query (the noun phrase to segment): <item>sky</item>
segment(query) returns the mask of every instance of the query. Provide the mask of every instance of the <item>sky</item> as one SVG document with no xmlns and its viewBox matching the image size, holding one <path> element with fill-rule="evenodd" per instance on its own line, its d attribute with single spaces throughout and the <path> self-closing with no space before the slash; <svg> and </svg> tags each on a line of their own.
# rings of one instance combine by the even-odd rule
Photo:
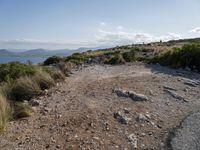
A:
<svg viewBox="0 0 200 150">
<path fill-rule="evenodd" d="M 200 37 L 200 0 L 0 0 L 0 49 L 4 48 L 9 49 L 33 49 L 37 48 L 54 49 L 75 49 L 81 47 L 89 47 L 112 46 L 139 43 L 145 43 L 162 40 L 166 41 L 174 39 L 189 38 Z"/>
</svg>

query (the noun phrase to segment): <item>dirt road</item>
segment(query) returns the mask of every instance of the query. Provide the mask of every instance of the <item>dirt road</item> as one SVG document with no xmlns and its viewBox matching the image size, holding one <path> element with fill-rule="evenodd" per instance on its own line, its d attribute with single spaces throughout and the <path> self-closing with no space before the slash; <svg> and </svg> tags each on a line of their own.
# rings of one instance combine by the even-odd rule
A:
<svg viewBox="0 0 200 150">
<path fill-rule="evenodd" d="M 52 150 L 57 149 L 81 149 L 79 150 L 93 149 L 123 150 L 130 149 L 166 149 L 169 133 L 174 128 L 179 125 L 183 118 L 200 109 L 200 85 L 199 83 L 200 75 L 182 70 L 174 70 L 156 65 L 148 65 L 140 63 L 136 63 L 118 66 L 106 66 L 96 65 L 84 67 L 78 70 L 74 70 L 72 75 L 53 89 L 49 90 L 47 95 L 37 98 L 41 101 L 41 105 L 37 107 L 34 115 L 28 118 L 11 122 L 6 129 L 0 136 L 0 150 L 39 150 L 48 149 Z M 149 101 L 135 101 L 129 98 L 117 96 L 113 91 L 116 87 L 126 90 L 130 90 L 148 97 Z M 127 120 L 126 124 L 122 122 L 113 115 L 117 113 L 122 114 L 123 119 Z"/>
</svg>

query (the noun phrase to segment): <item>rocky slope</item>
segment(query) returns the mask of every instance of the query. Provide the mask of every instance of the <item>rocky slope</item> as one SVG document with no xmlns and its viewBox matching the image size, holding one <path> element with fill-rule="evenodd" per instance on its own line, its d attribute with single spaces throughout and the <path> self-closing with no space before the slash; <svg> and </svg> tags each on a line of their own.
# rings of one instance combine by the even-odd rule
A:
<svg viewBox="0 0 200 150">
<path fill-rule="evenodd" d="M 148 65 L 140 63 L 129 64 L 116 66 L 93 65 L 88 66 L 84 66 L 78 69 L 74 70 L 70 77 L 66 78 L 65 82 L 59 84 L 54 88 L 48 91 L 46 95 L 39 97 L 36 102 L 40 103 L 38 107 L 35 107 L 35 114 L 31 117 L 24 119 L 11 122 L 6 129 L 0 136 L 0 149 L 4 150 L 17 149 L 24 150 L 63 149 L 79 149 L 83 150 L 88 149 L 109 149 L 113 150 L 142 149 L 167 149 L 170 138 L 171 131 L 188 115 L 200 109 L 200 81 L 199 83 L 200 75 L 198 74 L 182 70 L 176 70 L 154 65 Z"/>
</svg>

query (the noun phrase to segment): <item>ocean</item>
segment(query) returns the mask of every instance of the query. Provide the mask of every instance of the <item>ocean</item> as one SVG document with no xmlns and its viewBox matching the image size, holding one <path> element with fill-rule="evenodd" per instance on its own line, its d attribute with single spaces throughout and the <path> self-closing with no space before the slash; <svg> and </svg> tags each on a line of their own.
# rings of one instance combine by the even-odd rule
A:
<svg viewBox="0 0 200 150">
<path fill-rule="evenodd" d="M 35 64 L 40 63 L 46 60 L 48 58 L 46 57 L 31 57 L 19 56 L 11 57 L 7 56 L 9 57 L 5 56 L 7 57 L 1 56 L 0 57 L 0 63 L 5 63 L 9 62 L 18 61 L 22 63 L 28 63 L 26 62 L 30 61 Z"/>
</svg>

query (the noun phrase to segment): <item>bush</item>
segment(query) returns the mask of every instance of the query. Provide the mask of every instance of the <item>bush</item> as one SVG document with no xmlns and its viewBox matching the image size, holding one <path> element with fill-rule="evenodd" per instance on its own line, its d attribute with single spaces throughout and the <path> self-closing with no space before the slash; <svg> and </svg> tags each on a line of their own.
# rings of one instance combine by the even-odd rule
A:
<svg viewBox="0 0 200 150">
<path fill-rule="evenodd" d="M 69 62 L 79 63 L 87 61 L 87 59 L 88 59 L 86 55 L 79 53 L 75 53 L 70 56 L 66 57 L 65 61 L 71 61 Z"/>
<path fill-rule="evenodd" d="M 0 64 L 0 82 L 9 82 L 14 80 L 22 76 L 29 75 L 33 75 L 36 71 L 34 66 L 30 64 L 24 64 L 17 62 L 10 62 L 12 63 Z"/>
<path fill-rule="evenodd" d="M 119 64 L 125 64 L 125 60 L 123 58 L 121 54 L 115 54 L 115 56 L 103 62 L 106 64 L 116 65 Z"/>
<path fill-rule="evenodd" d="M 194 44 L 190 45 L 185 45 L 181 48 L 175 48 L 172 50 L 165 53 L 160 56 L 155 57 L 152 61 L 153 62 L 157 62 L 161 64 L 161 65 L 165 65 L 170 66 L 176 68 L 184 68 L 188 67 L 192 69 L 192 70 L 196 69 L 196 70 L 200 71 L 200 60 L 199 62 L 200 54 L 200 45 Z"/>
<path fill-rule="evenodd" d="M 18 101 L 29 100 L 35 96 L 39 95 L 41 91 L 39 86 L 37 82 L 33 81 L 32 78 L 28 77 L 22 77 L 18 79 L 17 79 L 15 83 L 11 86 L 9 93 L 9 96 L 11 100 Z"/>
<path fill-rule="evenodd" d="M 64 61 L 64 58 L 56 56 L 53 56 L 48 58 L 44 61 L 44 65 L 49 65 L 56 64 L 60 62 Z"/>
<path fill-rule="evenodd" d="M 50 74 L 45 71 L 41 68 L 39 68 L 38 67 L 37 72 L 32 78 L 32 80 L 36 82 L 39 86 L 41 90 L 43 90 L 48 89 L 54 85 L 55 85 L 55 83 L 53 79 Z"/>
<path fill-rule="evenodd" d="M 14 117 L 16 119 L 28 117 L 31 116 L 32 112 L 33 114 L 33 110 L 29 104 L 24 102 L 15 102 L 13 107 L 14 107 L 13 119 Z"/>
<path fill-rule="evenodd" d="M 135 56 L 136 54 L 134 49 L 129 52 L 127 52 L 123 53 L 123 57 L 126 62 L 131 62 L 135 61 Z"/>
<path fill-rule="evenodd" d="M 5 124 L 6 124 L 10 117 L 10 107 L 6 99 L 3 95 L 4 94 L 0 93 L 0 130 L 4 128 Z"/>
</svg>

